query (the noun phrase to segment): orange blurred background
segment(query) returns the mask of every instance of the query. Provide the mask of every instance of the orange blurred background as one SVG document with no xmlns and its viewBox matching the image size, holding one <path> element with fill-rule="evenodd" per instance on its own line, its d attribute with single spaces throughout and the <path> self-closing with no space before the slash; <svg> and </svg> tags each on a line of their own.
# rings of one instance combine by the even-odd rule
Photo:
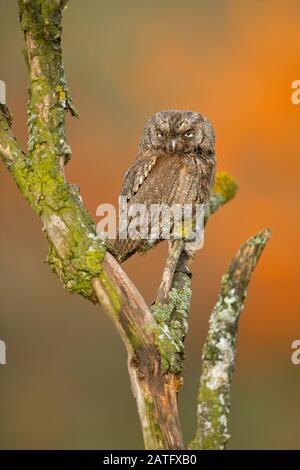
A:
<svg viewBox="0 0 300 470">
<path fill-rule="evenodd" d="M 111 2 L 70 0 L 64 19 L 63 41 L 65 66 L 73 99 L 80 112 L 80 120 L 68 118 L 67 129 L 73 155 L 66 171 L 69 180 L 79 186 L 87 207 L 96 220 L 96 208 L 101 202 L 116 203 L 123 176 L 135 155 L 144 122 L 153 112 L 163 109 L 190 109 L 204 113 L 214 124 L 217 136 L 218 170 L 228 171 L 236 177 L 240 188 L 236 198 L 211 219 L 206 230 L 204 248 L 197 256 L 193 269 L 193 298 L 187 349 L 185 386 L 179 399 L 186 441 L 192 437 L 195 426 L 196 397 L 202 345 L 206 334 L 208 319 L 219 289 L 221 276 L 241 243 L 266 226 L 272 228 L 273 236 L 255 272 L 240 325 L 237 365 L 233 384 L 230 448 L 300 448 L 300 368 L 291 363 L 291 342 L 300 338 L 299 305 L 299 237 L 300 107 L 291 103 L 292 82 L 300 78 L 298 46 L 299 38 L 300 3 L 296 0 L 218 0 L 115 1 Z M 78 297 L 67 294 L 44 262 L 47 249 L 40 222 L 22 198 L 2 164 L 0 168 L 1 264 L 0 307 L 0 336 L 7 344 L 7 365 L 0 367 L 0 448 L 141 448 L 142 442 L 137 415 L 127 376 L 125 351 L 110 321 L 101 310 Z M 27 74 L 21 51 L 24 41 L 19 29 L 16 1 L 0 0 L 0 78 L 7 84 L 7 100 L 14 117 L 14 131 L 26 147 Z M 134 257 L 123 266 L 150 303 L 153 299 L 161 276 L 166 248 L 163 244 L 145 257 Z"/>
</svg>

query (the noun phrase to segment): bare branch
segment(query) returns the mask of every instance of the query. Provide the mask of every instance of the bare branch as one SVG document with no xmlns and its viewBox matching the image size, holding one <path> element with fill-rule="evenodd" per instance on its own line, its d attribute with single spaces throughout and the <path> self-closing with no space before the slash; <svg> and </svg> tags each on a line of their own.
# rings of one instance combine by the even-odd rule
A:
<svg viewBox="0 0 300 470">
<path fill-rule="evenodd" d="M 221 291 L 211 315 L 207 339 L 203 349 L 202 360 L 202 371 L 199 388 L 197 416 L 197 429 L 195 438 L 190 445 L 190 449 L 210 449 L 223 450 L 229 438 L 228 429 L 228 422 L 230 407 L 230 388 L 236 360 L 236 346 L 239 318 L 243 308 L 251 275 L 271 235 L 270 229 L 266 229 L 249 239 L 239 250 L 222 279 Z"/>
<path fill-rule="evenodd" d="M 158 304 L 165 304 L 168 300 L 169 293 L 172 287 L 175 272 L 184 244 L 183 240 L 174 240 L 174 242 L 169 241 L 169 251 L 160 286 L 158 292 L 156 302 Z"/>
</svg>

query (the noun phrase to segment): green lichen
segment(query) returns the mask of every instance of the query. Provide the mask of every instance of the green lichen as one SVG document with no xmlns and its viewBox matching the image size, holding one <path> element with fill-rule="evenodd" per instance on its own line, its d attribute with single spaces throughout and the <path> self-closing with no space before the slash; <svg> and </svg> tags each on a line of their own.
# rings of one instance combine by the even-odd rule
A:
<svg viewBox="0 0 300 470">
<path fill-rule="evenodd" d="M 113 308 L 113 313 L 118 317 L 122 309 L 122 300 L 120 295 L 113 284 L 111 282 L 107 275 L 103 272 L 101 272 L 100 276 L 100 280 L 110 300 L 111 304 Z"/>
<path fill-rule="evenodd" d="M 23 153 L 11 132 L 11 117 L 4 105 L 0 106 L 0 140 L 6 145 L 6 150 L 1 149 L 1 155 L 22 193 L 43 222 L 43 228 L 49 240 L 48 262 L 62 281 L 66 289 L 94 300 L 92 281 L 102 273 L 101 265 L 106 249 L 102 242 L 97 237 L 94 222 L 82 204 L 78 188 L 66 182 L 61 170 L 61 163 L 67 161 L 71 152 L 65 137 L 65 114 L 68 108 L 66 103 L 68 95 L 62 62 L 60 38 L 61 29 L 60 24 L 61 17 L 60 4 L 56 1 L 35 0 L 30 2 L 19 1 L 21 26 L 25 34 L 27 47 L 26 51 L 31 80 L 28 114 L 29 138 L 29 152 L 28 156 Z"/>
<path fill-rule="evenodd" d="M 55 0 L 35 0 L 30 2 L 19 0 L 20 22 L 26 41 L 26 60 L 30 74 L 31 82 L 28 111 L 29 143 L 29 156 L 20 159 L 20 149 L 11 170 L 19 187 L 34 210 L 41 217 L 49 242 L 48 262 L 70 292 L 75 292 L 93 300 L 94 295 L 92 285 L 93 279 L 100 276 L 102 272 L 101 265 L 106 249 L 96 234 L 95 225 L 82 203 L 78 189 L 66 182 L 61 171 L 61 164 L 69 160 L 71 151 L 65 136 L 65 115 L 70 106 L 70 99 L 63 67 L 61 45 L 61 15 L 62 3 Z"/>
<path fill-rule="evenodd" d="M 1 156 L 11 174 L 22 193 L 27 197 L 27 181 L 30 168 L 30 161 L 26 155 L 21 150 L 10 129 L 12 118 L 8 110 L 7 106 L 0 103 L 0 130 Z M 2 151 L 2 146 L 4 147 L 3 152 Z"/>
<path fill-rule="evenodd" d="M 190 445 L 189 449 L 210 449 L 219 450 L 224 449 L 230 436 L 228 430 L 228 425 L 231 396 L 231 385 L 236 359 L 236 346 L 239 318 L 243 309 L 248 285 L 253 271 L 270 236 L 270 231 L 266 229 L 249 239 L 241 246 L 222 279 L 221 290 L 210 318 L 207 338 L 202 352 L 202 369 L 198 397 L 197 424 L 197 430 L 195 438 Z"/>
<path fill-rule="evenodd" d="M 272 233 L 270 229 L 266 229 L 262 231 L 255 236 L 252 237 L 249 241 L 249 243 L 251 243 L 255 245 L 261 245 L 263 248 L 265 245 L 267 240 L 271 237 Z M 258 251 L 258 255 L 260 254 Z"/>
<path fill-rule="evenodd" d="M 128 338 L 131 345 L 133 349 L 136 354 L 136 360 L 138 363 L 138 356 L 140 351 L 142 351 L 143 345 L 143 343 L 137 333 L 135 329 L 136 328 L 132 328 L 128 327 L 126 333 Z"/>
<path fill-rule="evenodd" d="M 204 221 L 205 225 L 209 217 L 213 214 L 224 204 L 230 201 L 235 195 L 238 189 L 237 184 L 234 178 L 229 174 L 225 172 L 218 172 L 216 175 L 214 189 L 209 201 L 206 207 Z"/>
<path fill-rule="evenodd" d="M 230 435 L 228 432 L 228 417 L 230 409 L 230 399 L 228 394 L 222 393 L 218 390 L 212 390 L 208 388 L 202 387 L 198 399 L 200 404 L 198 410 L 198 431 L 195 437 L 189 445 L 189 450 L 224 450 L 229 439 L 230 439 Z"/>
<path fill-rule="evenodd" d="M 72 240 L 70 246 L 74 248 L 67 257 L 61 258 L 50 239 L 49 239 L 49 250 L 47 260 L 48 263 L 54 272 L 58 275 L 64 286 L 69 292 L 79 294 L 91 300 L 96 301 L 92 285 L 92 281 L 103 274 L 101 266 L 105 251 L 101 244 L 95 241 L 91 243 L 88 249 L 79 249 L 72 245 Z"/>
<path fill-rule="evenodd" d="M 235 195 L 237 191 L 237 185 L 236 181 L 229 173 L 225 172 L 218 172 L 216 175 L 215 179 L 214 190 L 213 192 L 220 195 L 223 199 L 223 200 L 227 202 L 232 199 Z"/>
<path fill-rule="evenodd" d="M 144 398 L 144 413 L 147 417 L 147 420 L 150 424 L 150 428 L 146 431 L 148 435 L 144 443 L 151 442 L 151 447 L 149 447 L 149 451 L 154 448 L 164 450 L 165 440 L 163 432 L 160 426 L 154 419 L 155 413 L 153 400 L 149 392 Z"/>
<path fill-rule="evenodd" d="M 184 355 L 184 339 L 187 333 L 188 321 L 188 315 L 190 307 L 191 292 L 189 280 L 186 280 L 181 288 L 174 286 L 169 293 L 168 303 L 164 304 L 154 304 L 152 311 L 158 326 L 156 333 L 156 343 L 161 355 L 163 368 L 165 372 L 170 371 L 174 373 L 178 373 L 182 370 Z"/>
<path fill-rule="evenodd" d="M 205 450 L 209 449 L 220 450 L 224 449 L 230 437 L 228 430 L 228 423 L 230 407 L 230 386 L 234 370 L 237 329 L 237 325 L 240 313 L 242 309 L 242 302 L 237 298 L 233 288 L 227 296 L 227 290 L 223 290 L 216 303 L 210 319 L 208 335 L 203 349 L 202 358 L 202 370 L 198 398 L 198 412 L 197 410 L 198 421 L 197 432 L 194 440 L 190 445 L 190 449 L 200 449 Z"/>
</svg>

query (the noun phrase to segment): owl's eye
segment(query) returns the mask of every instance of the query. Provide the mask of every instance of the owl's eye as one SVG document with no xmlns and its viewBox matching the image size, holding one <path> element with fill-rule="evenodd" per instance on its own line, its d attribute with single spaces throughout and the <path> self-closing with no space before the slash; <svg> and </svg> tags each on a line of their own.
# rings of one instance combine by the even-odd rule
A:
<svg viewBox="0 0 300 470">
<path fill-rule="evenodd" d="M 162 138 L 163 136 L 163 134 L 159 132 L 157 132 L 157 137 Z"/>
<path fill-rule="evenodd" d="M 192 132 L 188 132 L 184 134 L 184 136 L 190 138 L 194 136 L 194 133 Z"/>
</svg>

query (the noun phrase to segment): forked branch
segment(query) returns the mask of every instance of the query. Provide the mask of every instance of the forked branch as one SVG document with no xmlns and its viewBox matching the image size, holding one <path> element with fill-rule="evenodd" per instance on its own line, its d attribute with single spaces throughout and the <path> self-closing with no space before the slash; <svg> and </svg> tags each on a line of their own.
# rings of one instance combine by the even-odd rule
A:
<svg viewBox="0 0 300 470">
<path fill-rule="evenodd" d="M 62 11 L 67 2 L 58 0 L 19 0 L 20 24 L 25 36 L 25 54 L 30 80 L 28 111 L 29 136 L 28 151 L 24 152 L 12 133 L 10 113 L 5 105 L 0 105 L 0 156 L 24 196 L 40 219 L 49 243 L 48 263 L 69 292 L 76 293 L 97 304 L 101 304 L 113 321 L 127 349 L 129 374 L 139 413 L 146 449 L 180 449 L 184 447 L 178 414 L 177 394 L 182 382 L 184 347 L 183 341 L 187 330 L 191 291 L 190 286 L 190 254 L 180 245 L 173 258 L 168 260 L 157 302 L 153 311 L 147 306 L 142 296 L 96 234 L 95 223 L 85 208 L 78 189 L 65 180 L 64 165 L 70 160 L 71 150 L 65 138 L 65 115 L 67 111 L 77 116 L 67 85 L 62 59 L 61 38 Z M 230 279 L 243 302 L 244 290 L 259 256 L 259 248 L 263 244 L 257 240 L 256 248 L 241 248 L 239 270 L 236 263 L 230 272 Z M 234 196 L 236 189 L 235 181 L 228 174 L 218 174 L 215 189 L 206 214 L 206 218 Z M 195 442 L 198 449 L 206 439 L 200 421 Z M 213 418 L 214 411 L 210 414 L 209 402 L 203 405 L 205 419 Z M 205 358 L 202 378 L 203 388 L 206 383 L 208 363 Z M 252 259 L 252 269 L 243 267 L 242 259 Z M 228 332 L 225 327 L 218 341 L 222 343 Z M 211 343 L 209 335 L 206 348 L 210 351 Z M 201 404 L 204 396 L 201 391 Z"/>
</svg>

